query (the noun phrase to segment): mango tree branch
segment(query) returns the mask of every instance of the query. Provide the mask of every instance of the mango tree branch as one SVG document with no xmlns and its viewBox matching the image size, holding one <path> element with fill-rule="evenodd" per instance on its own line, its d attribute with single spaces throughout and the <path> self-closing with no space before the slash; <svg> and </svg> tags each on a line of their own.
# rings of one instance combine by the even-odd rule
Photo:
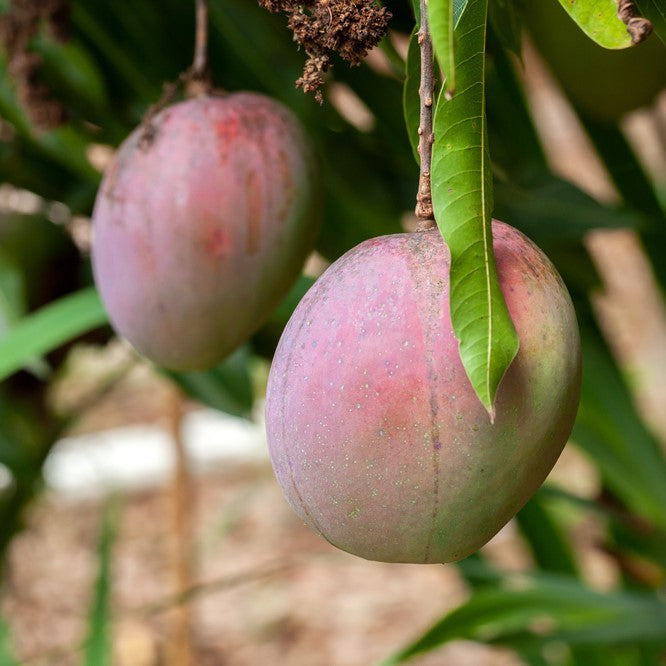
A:
<svg viewBox="0 0 666 666">
<path fill-rule="evenodd" d="M 415 212 L 419 222 L 418 226 L 419 230 L 426 230 L 435 226 L 432 202 L 430 176 L 432 147 L 434 139 L 433 132 L 433 105 L 434 83 L 433 49 L 429 29 L 427 11 L 427 0 L 420 0 L 420 28 L 418 34 L 418 42 L 420 49 L 420 55 L 421 71 L 419 93 L 420 101 L 420 114 L 418 151 L 420 159 L 420 173 Z"/>
</svg>

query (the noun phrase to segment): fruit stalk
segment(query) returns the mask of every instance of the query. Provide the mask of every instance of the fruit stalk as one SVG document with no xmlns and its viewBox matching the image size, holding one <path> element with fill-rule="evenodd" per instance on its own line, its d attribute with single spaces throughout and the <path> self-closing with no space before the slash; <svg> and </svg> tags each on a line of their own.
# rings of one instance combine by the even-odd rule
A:
<svg viewBox="0 0 666 666">
<path fill-rule="evenodd" d="M 193 75 L 197 78 L 204 78 L 207 66 L 207 49 L 208 33 L 207 29 L 208 19 L 208 11 L 207 0 L 196 0 L 196 18 L 195 41 L 195 49 L 192 70 Z"/>
<path fill-rule="evenodd" d="M 418 35 L 418 42 L 420 50 L 420 61 L 421 69 L 419 90 L 420 104 L 420 120 L 418 132 L 419 136 L 418 150 L 420 161 L 420 171 L 415 212 L 419 221 L 418 230 L 426 230 L 435 226 L 432 202 L 430 174 L 432 147 L 434 139 L 433 130 L 433 104 L 434 82 L 433 49 L 429 28 L 427 13 L 427 0 L 420 0 L 420 25 Z"/>
<path fill-rule="evenodd" d="M 207 56 L 208 42 L 208 7 L 207 0 L 195 0 L 196 5 L 195 10 L 195 32 L 194 55 L 192 64 L 186 75 L 186 87 L 188 96 L 193 97 L 205 95 L 209 93 L 211 88 L 211 84 L 208 72 L 208 60 Z"/>
</svg>

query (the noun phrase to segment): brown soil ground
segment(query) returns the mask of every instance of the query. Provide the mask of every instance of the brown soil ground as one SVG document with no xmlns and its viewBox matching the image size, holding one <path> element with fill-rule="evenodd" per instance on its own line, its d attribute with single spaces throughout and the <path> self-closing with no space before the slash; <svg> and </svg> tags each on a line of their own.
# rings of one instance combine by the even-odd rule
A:
<svg viewBox="0 0 666 666">
<path fill-rule="evenodd" d="M 162 488 L 125 497 L 113 553 L 114 663 L 120 666 L 152 666 L 157 664 L 248 666 L 276 664 L 287 666 L 363 666 L 376 663 L 409 641 L 465 598 L 466 591 L 453 566 L 393 565 L 367 562 L 336 550 L 305 528 L 286 505 L 266 463 L 258 463 L 215 472 L 195 480 L 192 520 L 193 580 L 201 585 L 193 599 L 180 614 L 174 601 L 173 564 L 172 494 Z M 31 511 L 27 528 L 12 544 L 9 582 L 3 610 L 9 621 L 18 655 L 34 666 L 62 666 L 81 663 L 78 646 L 85 635 L 88 610 L 98 563 L 97 544 L 103 501 L 44 497 Z M 510 653 L 460 641 L 412 662 L 421 666 L 512 666 L 520 663 Z M 192 655 L 173 660 L 180 648 L 172 640 L 189 623 Z"/>
</svg>

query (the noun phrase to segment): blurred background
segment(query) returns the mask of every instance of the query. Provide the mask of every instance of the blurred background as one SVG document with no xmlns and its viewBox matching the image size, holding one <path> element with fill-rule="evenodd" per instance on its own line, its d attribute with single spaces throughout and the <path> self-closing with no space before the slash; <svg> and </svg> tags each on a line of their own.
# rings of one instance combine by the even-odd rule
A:
<svg viewBox="0 0 666 666">
<path fill-rule="evenodd" d="M 0 287 L 0 665 L 214 665 L 356 666 L 409 659 L 418 665 L 508 665 L 653 666 L 666 663 L 666 306 L 666 73 L 666 20 L 644 44 L 620 53 L 602 50 L 581 34 L 554 0 L 530 4 L 521 30 L 500 20 L 505 3 L 495 0 L 488 45 L 487 110 L 495 179 L 495 215 L 522 230 L 543 248 L 559 269 L 575 301 L 583 341 L 584 371 L 582 402 L 572 439 L 546 484 L 517 516 L 478 554 L 456 565 L 394 565 L 366 562 L 336 550 L 304 528 L 283 500 L 268 463 L 263 426 L 263 399 L 270 360 L 282 328 L 299 299 L 327 264 L 365 238 L 412 228 L 418 170 L 405 126 L 402 101 L 413 21 L 410 3 L 391 0 L 391 32 L 358 68 L 336 60 L 321 106 L 294 86 L 304 64 L 281 15 L 271 15 L 249 0 L 210 0 L 209 60 L 215 84 L 227 90 L 258 90 L 285 102 L 305 125 L 319 155 L 325 187 L 323 232 L 298 284 L 254 337 L 220 366 L 203 373 L 171 373 L 149 364 L 113 335 L 94 289 L 90 271 L 91 210 L 103 170 L 119 144 L 192 60 L 195 8 L 186 0 L 13 0 L 0 1 Z"/>
</svg>

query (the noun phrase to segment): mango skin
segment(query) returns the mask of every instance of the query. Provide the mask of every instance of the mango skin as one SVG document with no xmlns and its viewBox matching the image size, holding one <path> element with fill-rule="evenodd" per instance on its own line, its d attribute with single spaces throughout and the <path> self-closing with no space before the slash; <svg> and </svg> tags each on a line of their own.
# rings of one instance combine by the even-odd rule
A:
<svg viewBox="0 0 666 666">
<path fill-rule="evenodd" d="M 264 96 L 251 93 L 236 93 L 224 96 L 196 98 L 167 107 L 154 118 L 152 136 L 140 127 L 123 143 L 103 179 L 93 213 L 94 240 L 92 258 L 95 281 L 114 328 L 150 359 L 173 370 L 199 370 L 216 364 L 246 340 L 262 324 L 291 287 L 313 245 L 319 228 L 317 171 L 313 155 L 295 117 L 282 105 Z"/>
<path fill-rule="evenodd" d="M 277 478 L 293 510 L 313 529 L 339 548 L 367 559 L 391 562 L 436 563 L 460 560 L 480 548 L 519 510 L 549 474 L 571 431 L 578 407 L 581 373 L 580 339 L 574 310 L 564 284 L 550 261 L 531 241 L 510 226 L 493 221 L 494 247 L 501 287 L 520 339 L 520 349 L 499 387 L 494 425 L 476 396 L 462 366 L 449 315 L 449 251 L 437 230 L 380 237 L 360 244 L 334 263 L 305 295 L 288 324 L 277 348 L 268 383 L 266 421 L 269 451 Z"/>
</svg>

